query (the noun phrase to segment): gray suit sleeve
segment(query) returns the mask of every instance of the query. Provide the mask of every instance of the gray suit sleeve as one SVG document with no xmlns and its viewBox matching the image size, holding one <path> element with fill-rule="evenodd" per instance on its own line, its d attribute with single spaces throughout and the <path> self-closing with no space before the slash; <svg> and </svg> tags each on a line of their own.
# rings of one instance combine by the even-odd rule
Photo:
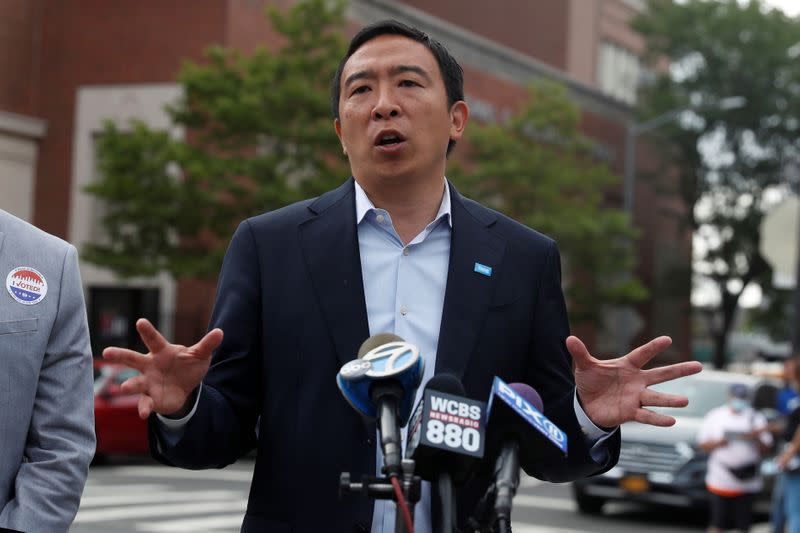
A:
<svg viewBox="0 0 800 533">
<path fill-rule="evenodd" d="M 67 531 L 76 514 L 95 448 L 92 359 L 86 314 L 76 252 L 72 245 L 65 252 L 59 295 L 57 314 L 50 333 L 40 373 L 34 408 L 27 437 L 25 458 L 16 477 L 14 497 L 0 513 L 0 522 L 14 529 L 31 532 L 37 531 L 56 532 Z"/>
</svg>

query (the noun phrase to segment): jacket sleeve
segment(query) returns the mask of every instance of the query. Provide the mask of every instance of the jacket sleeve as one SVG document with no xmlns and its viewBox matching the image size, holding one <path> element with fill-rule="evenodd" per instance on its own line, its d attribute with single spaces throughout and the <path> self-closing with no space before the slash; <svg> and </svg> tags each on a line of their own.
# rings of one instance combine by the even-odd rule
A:
<svg viewBox="0 0 800 533">
<path fill-rule="evenodd" d="M 618 459 L 620 444 L 620 430 L 616 431 L 603 441 L 607 453 L 595 453 L 605 459 L 599 463 L 592 458 L 591 448 L 594 443 L 587 438 L 577 419 L 575 411 L 575 386 L 572 357 L 566 349 L 565 340 L 570 334 L 566 306 L 561 284 L 560 255 L 555 243 L 551 241 L 547 251 L 546 264 L 537 291 L 532 327 L 533 331 L 529 355 L 527 380 L 542 396 L 545 415 L 568 435 L 568 452 L 561 461 L 539 461 L 534 453 L 522 455 L 522 465 L 526 472 L 538 478 L 554 482 L 570 481 L 606 471 L 615 465 Z"/>
<path fill-rule="evenodd" d="M 244 221 L 235 232 L 227 251 L 219 278 L 216 299 L 210 327 L 223 329 L 223 341 L 214 354 L 209 372 L 204 379 L 196 410 L 178 435 L 166 433 L 153 413 L 148 422 L 151 454 L 158 460 L 166 464 L 192 469 L 209 468 L 221 468 L 234 462 L 256 445 L 256 427 L 260 411 L 261 391 L 261 351 L 260 270 L 252 228 L 248 221 Z"/>
<path fill-rule="evenodd" d="M 40 531 L 57 532 L 66 531 L 74 519 L 88 474 L 88 469 L 95 450 L 92 358 L 85 307 L 75 247 L 69 246 L 64 255 L 56 317 L 49 336 L 37 387 L 36 396 L 25 448 L 25 457 L 16 476 L 13 498 L 0 513 L 0 525 L 22 531 Z"/>
</svg>

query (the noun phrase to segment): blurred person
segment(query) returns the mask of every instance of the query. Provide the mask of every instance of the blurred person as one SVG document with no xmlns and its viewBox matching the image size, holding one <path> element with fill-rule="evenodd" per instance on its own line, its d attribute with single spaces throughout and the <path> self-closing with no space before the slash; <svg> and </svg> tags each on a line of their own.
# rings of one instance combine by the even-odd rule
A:
<svg viewBox="0 0 800 533">
<path fill-rule="evenodd" d="M 5 287 L 0 296 L 0 453 L 0 527 L 14 531 L 55 533 L 67 531 L 75 517 L 95 447 L 92 358 L 83 294 L 75 248 L 0 209 L 0 270 Z"/>
<path fill-rule="evenodd" d="M 783 387 L 777 391 L 775 407 L 780 416 L 775 426 L 773 433 L 782 437 L 787 429 L 787 419 L 792 411 L 800 404 L 798 397 L 798 390 L 796 374 L 797 370 L 797 356 L 787 357 L 783 364 Z M 773 533 L 780 533 L 784 531 L 786 519 L 784 510 L 785 504 L 783 496 L 784 492 L 785 475 L 779 472 L 775 479 L 772 494 L 771 516 L 770 520 Z"/>
<path fill-rule="evenodd" d="M 162 462 L 188 468 L 222 468 L 255 447 L 258 454 L 242 531 L 353 531 L 394 532 L 394 503 L 353 496 L 341 500 L 337 497 L 339 473 L 349 470 L 354 479 L 375 474 L 379 459 L 375 423 L 366 423 L 341 396 L 334 379 L 341 365 L 355 358 L 360 344 L 371 334 L 390 331 L 418 345 L 426 363 L 425 380 L 435 372 L 449 372 L 460 378 L 469 397 L 485 399 L 495 375 L 534 386 L 544 399 L 544 413 L 569 435 L 568 457 L 546 464 L 524 464 L 525 470 L 544 480 L 566 481 L 608 470 L 617 462 L 620 443 L 618 425 L 630 420 L 667 427 L 674 419 L 645 408 L 651 406 L 685 407 L 687 399 L 650 390 L 647 386 L 701 371 L 699 363 L 689 362 L 646 370 L 641 368 L 671 344 L 669 337 L 660 337 L 615 360 L 596 360 L 569 330 L 561 283 L 559 254 L 553 240 L 459 195 L 445 177 L 447 153 L 463 134 L 469 117 L 461 67 L 441 44 L 418 30 L 390 20 L 361 29 L 353 38 L 332 84 L 333 126 L 351 166 L 352 178 L 328 194 L 243 221 L 232 238 L 222 268 L 209 332 L 193 347 L 170 344 L 146 319 L 135 325 L 150 353 L 107 347 L 104 356 L 142 372 L 122 386 L 126 392 L 141 393 L 140 416 L 149 418 L 152 454 Z M 458 491 L 459 525 L 470 514 L 491 480 L 482 475 Z M 437 509 L 433 507 L 427 482 L 414 517 L 418 533 L 430 532 Z"/>
<path fill-rule="evenodd" d="M 777 391 L 775 408 L 782 416 L 787 416 L 800 404 L 799 398 L 797 374 L 798 360 L 798 355 L 793 355 L 785 360 L 783 364 L 783 386 Z"/>
<path fill-rule="evenodd" d="M 773 520 L 773 531 L 779 532 L 784 530 L 784 525 L 788 525 L 789 532 L 800 533 L 800 458 L 798 454 L 800 447 L 800 412 L 800 406 L 796 401 L 794 409 L 789 413 L 783 437 L 786 444 L 778 458 L 778 468 L 783 473 L 780 477 L 783 490 L 782 496 L 783 508 L 783 516 L 785 523 L 776 524 Z M 796 362 L 800 358 L 800 354 L 794 353 L 791 359 L 796 363 L 792 366 L 795 382 L 800 382 L 800 366 Z"/>
<path fill-rule="evenodd" d="M 705 481 L 709 495 L 710 508 L 709 533 L 719 533 L 726 530 L 748 531 L 752 522 L 752 508 L 756 494 L 762 489 L 763 480 L 760 474 L 761 457 L 772 445 L 773 440 L 765 417 L 750 405 L 748 388 L 743 384 L 738 383 L 730 385 L 728 404 L 712 409 L 704 418 L 696 440 L 703 450 L 710 452 Z"/>
</svg>

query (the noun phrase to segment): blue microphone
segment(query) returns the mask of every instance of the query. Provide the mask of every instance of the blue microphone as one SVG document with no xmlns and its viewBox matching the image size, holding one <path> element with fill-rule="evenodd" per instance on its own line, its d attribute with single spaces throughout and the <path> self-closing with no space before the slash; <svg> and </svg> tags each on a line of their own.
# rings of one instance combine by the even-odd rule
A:
<svg viewBox="0 0 800 533">
<path fill-rule="evenodd" d="M 382 333 L 370 337 L 362 344 L 358 354 L 359 359 L 346 363 L 340 370 L 336 377 L 337 383 L 344 397 L 356 411 L 370 419 L 377 419 L 384 457 L 384 469 L 387 474 L 399 474 L 401 462 L 400 427 L 406 424 L 411 412 L 416 391 L 421 381 L 424 370 L 424 362 L 417 347 L 392 334 Z"/>
<path fill-rule="evenodd" d="M 518 383 L 507 384 L 499 378 L 495 376 L 487 408 L 489 419 L 487 433 L 493 451 L 492 455 L 496 455 L 494 476 L 496 480 L 490 490 L 494 490 L 494 516 L 500 532 L 509 531 L 512 502 L 519 484 L 520 454 L 526 462 L 534 460 L 541 462 L 563 458 L 567 452 L 567 435 L 541 413 L 543 407 L 540 395 L 529 385 Z"/>
</svg>

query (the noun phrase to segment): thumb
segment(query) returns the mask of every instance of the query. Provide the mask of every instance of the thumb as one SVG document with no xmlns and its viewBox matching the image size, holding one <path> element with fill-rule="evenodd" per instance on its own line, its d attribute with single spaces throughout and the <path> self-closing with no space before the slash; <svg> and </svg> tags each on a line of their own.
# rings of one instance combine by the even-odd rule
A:
<svg viewBox="0 0 800 533">
<path fill-rule="evenodd" d="M 210 358 L 211 354 L 221 343 L 223 339 L 223 330 L 216 328 L 209 332 L 197 343 L 191 348 L 198 356 Z"/>
<path fill-rule="evenodd" d="M 594 360 L 584 344 L 577 336 L 569 336 L 566 340 L 566 347 L 572 356 L 575 363 L 578 368 L 584 368 L 591 364 Z"/>
</svg>

